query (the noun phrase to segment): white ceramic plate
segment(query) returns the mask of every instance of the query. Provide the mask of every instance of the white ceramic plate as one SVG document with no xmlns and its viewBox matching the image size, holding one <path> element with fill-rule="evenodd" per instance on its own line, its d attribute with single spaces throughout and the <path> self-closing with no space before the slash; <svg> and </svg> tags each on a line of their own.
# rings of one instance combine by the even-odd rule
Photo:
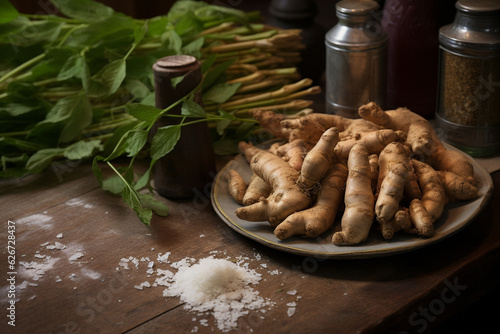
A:
<svg viewBox="0 0 500 334">
<path fill-rule="evenodd" d="M 309 239 L 299 236 L 295 236 L 283 241 L 274 236 L 272 227 L 267 221 L 261 222 L 251 222 L 239 219 L 235 214 L 235 210 L 241 206 L 235 202 L 229 193 L 227 185 L 228 179 L 228 170 L 233 169 L 239 172 L 248 183 L 252 173 L 248 164 L 242 155 L 238 155 L 223 168 L 217 175 L 212 190 L 211 197 L 212 205 L 219 216 L 226 224 L 237 232 L 264 245 L 283 251 L 295 254 L 327 258 L 366 258 L 397 254 L 421 248 L 435 243 L 455 233 L 471 222 L 487 203 L 491 196 L 493 188 L 493 183 L 490 174 L 471 157 L 460 151 L 470 160 L 474 167 L 476 177 L 479 183 L 479 197 L 471 201 L 446 204 L 442 217 L 435 222 L 435 234 L 430 238 L 421 238 L 416 236 L 398 233 L 390 240 L 385 240 L 378 231 L 373 230 L 366 241 L 361 244 L 352 246 L 338 246 L 331 243 L 331 237 L 334 232 L 340 229 L 340 221 L 336 222 L 332 228 L 317 238 Z M 448 149 L 456 149 L 447 145 Z"/>
</svg>

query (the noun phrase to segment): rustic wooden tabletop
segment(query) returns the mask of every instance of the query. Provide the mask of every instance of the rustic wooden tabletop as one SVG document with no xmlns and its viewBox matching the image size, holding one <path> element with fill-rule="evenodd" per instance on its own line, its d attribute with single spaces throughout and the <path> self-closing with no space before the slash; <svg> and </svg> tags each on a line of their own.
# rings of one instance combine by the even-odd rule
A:
<svg viewBox="0 0 500 334">
<path fill-rule="evenodd" d="M 123 202 L 100 188 L 87 163 L 34 176 L 0 184 L 0 198 L 2 254 L 0 261 L 4 278 L 0 284 L 2 312 L 0 333 L 205 333 L 220 332 L 213 312 L 197 312 L 185 309 L 180 297 L 163 297 L 165 286 L 155 283 L 163 269 L 175 272 L 175 264 L 188 257 L 195 261 L 211 256 L 243 264 L 261 274 L 261 279 L 253 288 L 266 304 L 238 318 L 236 332 L 247 333 L 320 333 L 328 331 L 338 333 L 426 333 L 462 315 L 461 310 L 494 290 L 500 281 L 498 273 L 500 241 L 500 207 L 500 172 L 493 173 L 494 192 L 490 202 L 470 224 L 454 235 L 428 247 L 403 254 L 367 259 L 326 260 L 318 257 L 294 255 L 267 247 L 235 232 L 224 223 L 214 211 L 208 194 L 198 196 L 197 200 L 175 201 L 164 200 L 170 207 L 170 215 L 166 217 L 155 216 L 150 228 L 140 223 L 136 216 Z M 228 159 L 220 159 L 222 166 Z"/>
</svg>

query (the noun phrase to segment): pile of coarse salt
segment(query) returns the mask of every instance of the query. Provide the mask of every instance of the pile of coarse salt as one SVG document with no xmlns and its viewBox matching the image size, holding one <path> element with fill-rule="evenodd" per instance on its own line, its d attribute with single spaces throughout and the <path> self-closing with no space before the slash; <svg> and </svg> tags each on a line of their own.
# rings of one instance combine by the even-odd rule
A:
<svg viewBox="0 0 500 334">
<path fill-rule="evenodd" d="M 199 260 L 187 256 L 177 261 L 170 261 L 171 252 L 158 253 L 156 262 L 148 257 L 137 258 L 132 256 L 121 259 L 116 270 L 139 270 L 143 267 L 143 263 L 147 265 L 146 276 L 150 279 L 133 286 L 140 291 L 148 288 L 163 288 L 162 297 L 178 297 L 184 304 L 185 309 L 191 312 L 196 312 L 197 316 L 193 317 L 193 321 L 198 322 L 201 326 L 208 327 L 209 323 L 205 316 L 213 316 L 218 329 L 222 332 L 230 332 L 238 327 L 238 319 L 252 311 L 257 311 L 261 313 L 260 317 L 263 318 L 263 314 L 275 306 L 276 302 L 261 297 L 255 289 L 263 276 L 255 270 L 250 268 L 250 263 L 254 259 L 242 256 L 235 259 L 224 258 L 215 258 L 216 254 L 225 256 L 225 252 L 211 251 L 209 256 Z M 269 275 L 280 275 L 279 270 L 268 270 Z M 260 254 L 254 254 L 256 261 L 262 260 Z M 191 332 L 198 333 L 199 327 L 195 325 Z M 257 269 L 267 268 L 262 263 Z"/>
<path fill-rule="evenodd" d="M 185 302 L 185 308 L 193 311 L 204 312 L 210 311 L 216 320 L 218 329 L 222 331 L 228 331 L 236 328 L 238 318 L 249 313 L 249 310 L 260 309 L 272 303 L 265 300 L 250 286 L 258 284 L 262 276 L 254 271 L 227 260 L 208 257 L 191 266 L 187 265 L 181 266 L 173 277 L 172 282 L 164 291 L 163 296 L 168 297 L 180 297 L 181 301 Z"/>
</svg>

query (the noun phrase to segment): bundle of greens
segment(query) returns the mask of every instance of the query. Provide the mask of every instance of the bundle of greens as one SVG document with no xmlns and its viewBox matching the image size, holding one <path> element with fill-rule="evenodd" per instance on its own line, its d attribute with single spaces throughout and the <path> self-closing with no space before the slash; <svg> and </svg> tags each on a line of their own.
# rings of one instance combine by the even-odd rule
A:
<svg viewBox="0 0 500 334">
<path fill-rule="evenodd" d="M 6 0 L 0 0 L 0 179 L 38 173 L 48 168 L 57 169 L 67 161 L 94 159 L 93 170 L 104 189 L 123 196 L 124 201 L 132 207 L 142 222 L 149 224 L 153 210 L 162 215 L 169 211 L 151 195 L 150 172 L 155 162 L 175 147 L 183 123 L 160 132 L 164 140 L 153 140 L 150 146 L 147 141 L 149 131 L 159 117 L 173 117 L 168 111 L 182 103 L 182 115 L 208 122 L 212 130 L 216 153 L 235 153 L 237 142 L 259 130 L 251 115 L 254 108 L 303 114 L 311 103 L 301 97 L 319 92 L 308 79 L 301 79 L 295 67 L 300 60 L 300 31 L 276 29 L 259 23 L 259 13 L 247 12 L 197 1 L 177 1 L 166 15 L 144 20 L 134 19 L 93 0 L 51 0 L 58 12 L 41 15 L 21 14 Z M 154 87 L 152 66 L 157 59 L 173 54 L 190 54 L 202 60 L 203 81 L 200 87 L 206 107 L 202 108 L 193 102 L 194 91 L 164 110 L 154 108 Z M 142 155 L 150 159 L 149 169 L 140 176 L 133 168 L 134 161 Z M 116 173 L 114 177 L 102 179 L 102 161 Z M 119 169 L 110 162 L 119 157 L 126 157 L 130 161 Z M 141 189 L 150 189 L 145 194 Z"/>
</svg>

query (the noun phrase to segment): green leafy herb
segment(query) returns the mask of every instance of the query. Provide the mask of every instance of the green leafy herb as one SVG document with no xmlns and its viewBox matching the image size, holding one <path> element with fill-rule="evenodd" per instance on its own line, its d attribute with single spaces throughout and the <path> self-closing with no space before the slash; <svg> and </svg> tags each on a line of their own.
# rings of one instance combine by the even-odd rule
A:
<svg viewBox="0 0 500 334">
<path fill-rule="evenodd" d="M 91 168 L 102 188 L 122 197 L 123 201 L 132 208 L 142 222 L 149 225 L 153 211 L 162 216 L 168 214 L 168 209 L 163 202 L 155 199 L 151 182 L 151 172 L 157 160 L 169 153 L 180 139 L 182 127 L 198 122 L 208 122 L 213 135 L 216 152 L 235 153 L 237 141 L 247 139 L 257 127 L 249 111 L 234 106 L 234 100 L 242 96 L 257 95 L 297 79 L 294 65 L 297 61 L 290 56 L 276 64 L 273 53 L 288 52 L 301 45 L 292 35 L 282 31 L 284 42 L 274 45 L 272 39 L 261 43 L 260 39 L 277 36 L 278 32 L 256 22 L 260 15 L 198 1 L 177 1 L 168 13 L 147 20 L 130 18 L 95 0 L 51 0 L 62 16 L 21 14 L 7 0 L 0 0 L 0 179 L 42 172 L 51 166 L 55 168 L 60 161 L 93 159 Z M 158 58 L 177 54 L 192 54 L 202 61 L 203 80 L 199 87 L 164 110 L 156 108 L 152 66 Z M 160 117 L 176 118 L 177 124 L 159 128 L 153 137 L 150 130 Z M 245 77 L 252 73 L 268 79 L 253 85 Z M 144 159 L 150 164 L 145 172 L 138 173 L 135 162 Z M 194 101 L 193 95 L 203 93 L 204 108 Z M 171 115 L 172 108 L 181 105 L 181 115 Z M 259 100 L 251 104 L 262 108 L 269 101 Z M 110 168 L 113 176 L 105 178 L 102 168 Z M 220 105 L 228 103 L 232 108 L 222 110 Z M 258 45 L 264 45 L 268 49 L 260 50 Z M 275 67 L 288 64 L 284 70 Z"/>
</svg>

